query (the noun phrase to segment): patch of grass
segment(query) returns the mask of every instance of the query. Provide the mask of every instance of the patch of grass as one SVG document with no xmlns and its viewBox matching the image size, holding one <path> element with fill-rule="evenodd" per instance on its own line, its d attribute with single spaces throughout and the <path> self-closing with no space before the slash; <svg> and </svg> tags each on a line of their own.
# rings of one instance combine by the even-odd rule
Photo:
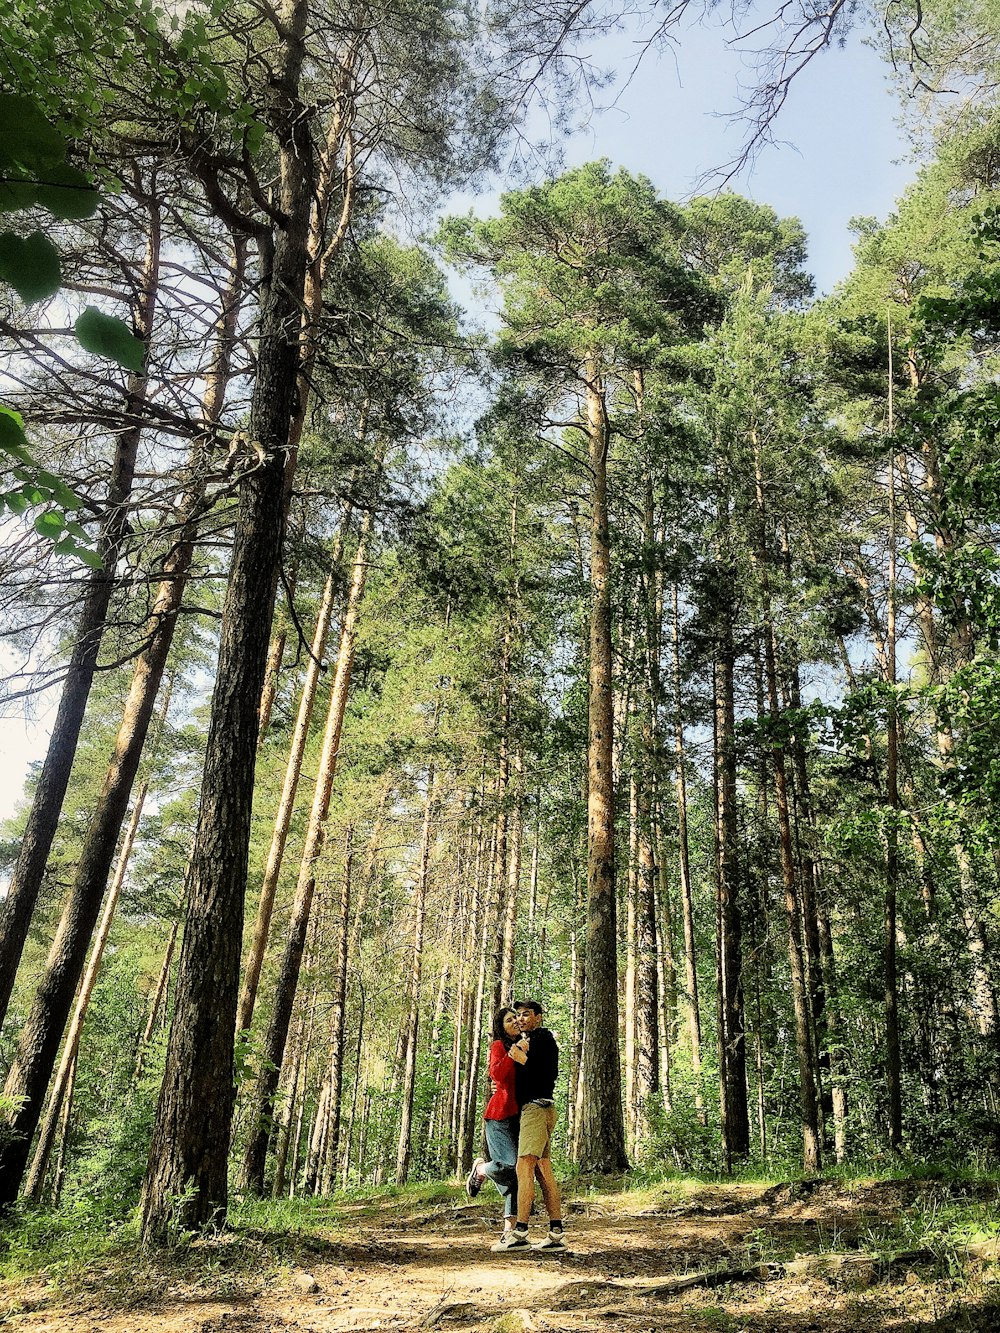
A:
<svg viewBox="0 0 1000 1333">
<path fill-rule="evenodd" d="M 524 1315 L 518 1311 L 509 1311 L 502 1315 L 490 1324 L 490 1333 L 526 1333 L 530 1326 L 526 1321 Z"/>
<path fill-rule="evenodd" d="M 95 1262 L 122 1245 L 137 1244 L 138 1231 L 134 1222 L 110 1216 L 88 1199 L 73 1200 L 56 1211 L 41 1211 L 25 1207 L 14 1208 L 5 1219 L 0 1234 L 0 1279 L 12 1280 L 41 1276 L 53 1280 L 75 1268 Z"/>
<path fill-rule="evenodd" d="M 715 1333 L 730 1333 L 737 1328 L 737 1321 L 726 1310 L 718 1306 L 708 1306 L 696 1312 L 692 1312 L 692 1317 L 697 1320 L 699 1326 Z"/>
</svg>

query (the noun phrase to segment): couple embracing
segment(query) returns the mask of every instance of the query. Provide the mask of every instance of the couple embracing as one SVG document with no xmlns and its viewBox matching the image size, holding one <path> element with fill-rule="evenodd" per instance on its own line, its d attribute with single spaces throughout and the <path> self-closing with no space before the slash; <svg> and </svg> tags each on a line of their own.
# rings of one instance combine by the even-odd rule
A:
<svg viewBox="0 0 1000 1333">
<path fill-rule="evenodd" d="M 505 1203 L 505 1224 L 502 1238 L 492 1246 L 493 1251 L 526 1250 L 566 1251 L 560 1194 L 551 1163 L 551 1139 L 556 1120 L 553 1092 L 558 1071 L 558 1048 L 552 1033 L 542 1025 L 542 1005 L 531 999 L 499 1010 L 494 1019 L 488 1069 L 495 1090 L 484 1111 L 486 1138 L 491 1160 L 476 1159 L 465 1186 L 470 1197 L 477 1196 L 486 1178 L 494 1181 Z M 529 1245 L 528 1222 L 534 1198 L 534 1181 L 537 1175 L 549 1221 L 548 1236 L 534 1248 Z"/>
</svg>

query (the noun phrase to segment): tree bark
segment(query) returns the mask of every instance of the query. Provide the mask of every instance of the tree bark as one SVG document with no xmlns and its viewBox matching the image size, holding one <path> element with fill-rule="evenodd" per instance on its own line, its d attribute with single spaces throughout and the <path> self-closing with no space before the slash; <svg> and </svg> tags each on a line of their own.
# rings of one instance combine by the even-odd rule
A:
<svg viewBox="0 0 1000 1333">
<path fill-rule="evenodd" d="M 401 1094 L 401 1111 L 395 1175 L 396 1185 L 403 1185 L 407 1181 L 411 1156 L 411 1136 L 416 1070 L 417 1045 L 419 1033 L 420 1004 L 432 820 L 435 807 L 436 770 L 432 764 L 427 773 L 427 786 L 413 912 L 413 942 L 407 1000 L 404 1048 L 404 1063 Z"/>
<path fill-rule="evenodd" d="M 742 922 L 739 901 L 739 865 L 737 845 L 737 784 L 735 742 L 734 659 L 732 627 L 727 608 L 723 611 L 714 667 L 714 724 L 715 744 L 717 940 L 719 1023 L 720 1098 L 723 1149 L 727 1170 L 749 1153 L 749 1114 L 747 1098 L 745 1032 L 742 975 Z"/>
<path fill-rule="evenodd" d="M 329 1016 L 329 1027 L 331 1039 L 330 1060 L 326 1078 L 329 1088 L 327 1135 L 322 1172 L 318 1192 L 328 1194 L 336 1171 L 341 1139 L 341 1104 L 345 1055 L 348 959 L 348 942 L 350 923 L 353 859 L 353 829 L 349 827 L 346 836 L 345 863 L 342 877 L 337 927 L 332 1009 Z"/>
<path fill-rule="evenodd" d="M 338 573 L 341 565 L 344 533 L 350 514 L 349 509 L 344 515 L 331 552 L 331 566 L 320 601 L 280 798 L 263 878 L 251 943 L 244 969 L 244 978 L 237 1016 L 237 1032 L 248 1031 L 251 1025 L 264 957 L 268 941 L 274 902 L 301 773 L 302 761 L 309 732 L 317 690 L 323 669 Z"/>
<path fill-rule="evenodd" d="M 265 460 L 241 482 L 230 574 L 224 605 L 217 676 L 212 702 L 198 822 L 194 843 L 188 913 L 178 972 L 175 1009 L 142 1200 L 142 1239 L 165 1239 L 172 1225 L 195 1228 L 225 1216 L 228 1203 L 227 1167 L 234 1099 L 233 1054 L 258 718 L 283 534 L 286 450 L 293 417 L 300 355 L 299 339 L 311 197 L 309 123 L 298 102 L 309 7 L 306 0 L 288 0 L 283 8 L 284 34 L 273 76 L 271 117 L 280 145 L 278 200 L 284 220 L 272 244 L 270 231 L 263 242 L 257 368 L 250 417 L 250 433 Z"/>
<path fill-rule="evenodd" d="M 100 965 L 110 932 L 149 785 L 144 783 L 140 789 L 119 855 L 118 862 L 107 896 L 87 967 L 80 985 L 75 1009 L 63 1046 L 63 1051 L 50 1094 L 48 1107 L 39 1135 L 24 1191 L 25 1196 L 36 1204 L 41 1198 L 46 1170 L 58 1123 L 61 1106 L 71 1080 L 75 1073 L 77 1055 L 84 1022 Z"/>
<path fill-rule="evenodd" d="M 787 922 L 787 935 L 799 1074 L 800 1109 L 803 1140 L 803 1168 L 808 1174 L 820 1170 L 822 1165 L 822 1136 L 820 1131 L 818 1084 L 814 1062 L 813 1013 L 810 1001 L 802 939 L 802 918 L 793 845 L 784 743 L 777 738 L 771 743 L 771 763 L 776 801 L 780 854 Z M 765 678 L 770 719 L 776 729 L 782 717 L 777 675 L 776 649 L 771 600 L 767 527 L 761 454 L 756 432 L 751 430 L 754 452 L 758 537 L 757 562 L 762 601 Z"/>
<path fill-rule="evenodd" d="M 332 686 L 312 806 L 304 844 L 282 966 L 265 1043 L 251 1123 L 252 1128 L 244 1160 L 243 1177 L 247 1189 L 259 1196 L 263 1194 L 267 1149 L 273 1123 L 273 1105 L 297 987 L 316 883 L 316 868 L 325 840 L 326 824 L 339 755 L 341 733 L 349 694 L 359 616 L 367 574 L 367 554 L 374 513 L 369 507 L 362 522 L 349 595 L 341 631 L 336 670 Z"/>
<path fill-rule="evenodd" d="M 578 1136 L 579 1165 L 584 1172 L 607 1173 L 626 1169 L 628 1164 L 625 1143 L 618 1027 L 608 1016 L 617 1011 L 616 902 L 615 877 L 613 763 L 613 698 L 610 579 L 610 544 L 607 492 L 607 467 L 610 432 L 602 381 L 596 358 L 590 358 L 585 369 L 587 419 L 591 489 L 591 589 L 588 748 L 588 852 L 586 982 L 584 997 L 584 1028 L 586 1035 L 582 1056 L 583 1103 Z"/>
<path fill-rule="evenodd" d="M 687 815 L 687 783 L 680 653 L 679 587 L 673 584 L 672 633 L 674 716 L 675 786 L 678 827 L 678 860 L 685 967 L 685 1006 L 687 1013 L 696 1113 L 700 1123 L 706 1123 L 701 1076 L 701 1029 L 697 961 Z"/>
<path fill-rule="evenodd" d="M 117 583 L 116 567 L 129 532 L 129 499 L 132 490 L 138 447 L 143 428 L 139 423 L 118 433 L 98 547 L 102 564 L 88 579 L 53 729 L 7 893 L 0 910 L 0 1025 L 4 1020 L 65 797 L 98 658 L 110 603 Z M 7 1184 L 0 1184 L 0 1202 L 9 1202 L 16 1194 L 32 1134 L 41 1107 L 31 1110 L 41 1076 L 25 1076 L 23 1088 L 20 1073 L 10 1096 L 28 1098 L 26 1115 L 9 1123 L 16 1142 L 0 1154 L 0 1176 L 14 1182 L 12 1195 Z M 140 296 L 132 315 L 136 334 L 146 342 L 152 333 L 158 294 L 161 239 L 159 201 L 155 194 L 148 195 L 149 225 Z M 123 415 L 134 420 L 140 414 L 147 390 L 147 377 L 143 371 L 130 378 Z M 79 977 L 77 969 L 63 1007 L 60 995 L 52 1018 L 39 1016 L 39 1022 L 59 1025 L 54 1038 L 57 1046 Z M 32 1032 L 27 1050 L 51 1046 L 51 1037 Z M 43 1077 L 46 1083 L 51 1071 L 51 1061 Z M 99 908 L 99 901 L 90 924 L 91 931 Z"/>
</svg>

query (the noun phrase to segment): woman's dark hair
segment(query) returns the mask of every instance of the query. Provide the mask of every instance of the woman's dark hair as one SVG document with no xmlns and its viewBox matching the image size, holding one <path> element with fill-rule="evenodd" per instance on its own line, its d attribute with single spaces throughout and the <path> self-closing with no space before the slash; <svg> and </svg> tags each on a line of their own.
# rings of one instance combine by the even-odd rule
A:
<svg viewBox="0 0 1000 1333">
<path fill-rule="evenodd" d="M 515 1012 L 512 1008 L 505 1006 L 498 1010 L 494 1017 L 492 1028 L 492 1040 L 501 1040 L 508 1049 L 513 1044 L 514 1038 L 510 1037 L 505 1030 L 504 1023 L 506 1016 Z"/>
</svg>

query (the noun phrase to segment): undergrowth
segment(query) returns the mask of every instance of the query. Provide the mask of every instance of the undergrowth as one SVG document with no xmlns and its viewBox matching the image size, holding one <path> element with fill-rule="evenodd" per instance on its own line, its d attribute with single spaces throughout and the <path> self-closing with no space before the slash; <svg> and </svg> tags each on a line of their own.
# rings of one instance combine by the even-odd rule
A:
<svg viewBox="0 0 1000 1333">
<path fill-rule="evenodd" d="M 40 1305 L 57 1295 L 71 1303 L 126 1309 L 171 1296 L 250 1296 L 294 1266 L 306 1267 L 350 1240 L 356 1225 L 400 1224 L 469 1205 L 458 1181 L 433 1181 L 408 1185 L 355 1188 L 327 1198 L 234 1201 L 226 1231 L 179 1237 L 175 1246 L 147 1251 L 139 1247 L 137 1214 L 117 1217 L 88 1196 L 67 1200 L 58 1210 L 16 1209 L 0 1224 L 0 1278 L 8 1314 Z M 571 1175 L 564 1180 L 567 1208 L 595 1206 L 612 1216 L 685 1207 L 707 1192 L 716 1203 L 729 1190 L 753 1204 L 752 1188 L 787 1186 L 792 1195 L 818 1203 L 826 1190 L 856 1198 L 861 1205 L 846 1230 L 835 1215 L 814 1227 L 809 1248 L 823 1253 L 859 1249 L 882 1259 L 917 1251 L 933 1256 L 935 1270 L 960 1281 L 969 1244 L 992 1243 L 1000 1250 L 1000 1185 L 994 1173 L 918 1173 L 897 1164 L 879 1176 L 841 1168 L 807 1180 L 748 1172 L 737 1178 L 684 1176 L 639 1169 L 614 1180 Z M 779 1261 L 792 1256 L 786 1224 L 755 1215 L 740 1247 L 748 1262 Z M 864 1211 L 867 1190 L 877 1191 L 870 1214 Z"/>
</svg>

